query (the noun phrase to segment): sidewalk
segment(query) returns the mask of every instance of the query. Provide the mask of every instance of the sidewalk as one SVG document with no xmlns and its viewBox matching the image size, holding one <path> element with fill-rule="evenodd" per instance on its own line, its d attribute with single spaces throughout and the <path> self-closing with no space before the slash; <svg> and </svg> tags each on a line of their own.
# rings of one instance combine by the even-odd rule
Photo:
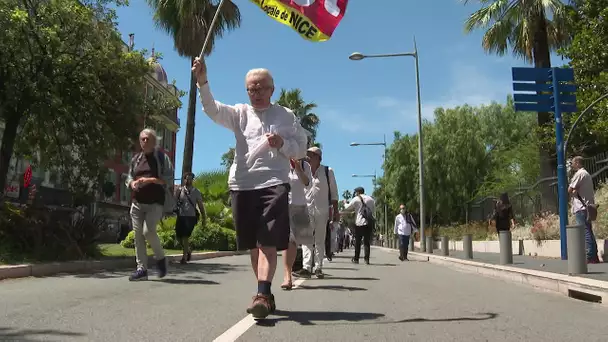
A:
<svg viewBox="0 0 608 342">
<path fill-rule="evenodd" d="M 131 268 L 135 267 L 135 257 L 110 257 L 98 260 L 82 260 L 62 262 L 40 263 L 12 265 L 0 265 L 0 280 L 9 279 L 31 277 L 41 277 L 52 276 L 64 273 L 91 273 Z M 208 252 L 192 253 L 192 261 L 208 259 L 245 254 L 243 251 L 216 251 L 214 252 Z M 167 255 L 166 256 L 168 262 L 179 262 L 182 256 L 181 254 Z M 155 261 L 154 257 L 149 255 L 149 263 L 153 265 Z"/>
<path fill-rule="evenodd" d="M 526 285 L 558 293 L 569 297 L 602 304 L 608 307 L 608 263 L 588 265 L 588 273 L 583 275 L 568 275 L 567 261 L 542 257 L 537 257 L 514 255 L 513 259 L 514 263 L 509 265 L 499 265 L 499 253 L 491 253 L 473 252 L 473 259 L 465 259 L 462 251 L 450 251 L 450 256 L 441 256 L 441 250 L 434 250 L 433 254 L 424 253 L 417 249 L 409 254 L 409 260 L 426 261 L 467 272 L 489 277 L 501 279 L 505 281 Z M 397 259 L 398 250 L 381 247 L 374 247 L 392 252 Z"/>
<path fill-rule="evenodd" d="M 551 258 L 513 255 L 513 264 L 500 266 L 508 266 L 532 270 L 568 275 L 568 267 L 567 260 L 553 259 Z M 497 265 L 500 265 L 499 261 L 500 257 L 498 253 L 491 253 L 473 252 L 473 259 L 464 259 L 464 251 L 457 251 L 451 250 L 449 257 L 460 259 Z M 608 282 L 608 263 L 602 263 L 600 264 L 589 264 L 588 269 L 589 273 L 577 276 Z M 434 255 L 441 256 L 441 250 L 433 250 Z M 416 248 L 416 252 L 423 254 L 420 250 Z"/>
</svg>

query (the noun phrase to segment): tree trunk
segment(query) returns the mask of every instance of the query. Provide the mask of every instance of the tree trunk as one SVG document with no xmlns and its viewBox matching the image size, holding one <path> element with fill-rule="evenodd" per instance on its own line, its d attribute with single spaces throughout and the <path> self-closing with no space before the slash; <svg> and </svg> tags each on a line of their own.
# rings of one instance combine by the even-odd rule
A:
<svg viewBox="0 0 608 342">
<path fill-rule="evenodd" d="M 6 185 L 7 177 L 12 156 L 18 128 L 20 119 L 18 115 L 13 115 L 5 120 L 5 128 L 4 133 L 2 139 L 2 144 L 0 150 L 0 189 L 2 190 L 0 193 L 0 200 L 4 197 L 4 192 Z"/>
<path fill-rule="evenodd" d="M 537 20 L 538 24 L 534 39 L 533 53 L 534 65 L 537 68 L 551 68 L 550 52 L 548 44 L 546 20 L 544 13 L 540 13 Z M 545 143 L 548 139 L 541 132 L 539 149 L 540 161 L 540 177 L 543 178 L 553 177 L 556 169 L 557 165 L 554 155 L 555 146 Z M 539 185 L 545 207 L 542 209 L 554 212 L 557 210 L 557 197 L 552 190 L 550 185 L 553 181 L 547 181 Z M 538 127 L 545 127 L 554 123 L 554 118 L 552 114 L 547 112 L 541 113 L 539 112 L 537 117 Z"/>
<path fill-rule="evenodd" d="M 188 105 L 187 116 L 186 131 L 185 138 L 183 159 L 182 170 L 182 175 L 186 172 L 192 172 L 193 156 L 194 139 L 195 129 L 195 117 L 197 102 L 197 92 L 196 79 L 194 74 L 192 72 L 191 79 Z M 194 58 L 192 58 L 192 63 L 194 62 Z"/>
</svg>

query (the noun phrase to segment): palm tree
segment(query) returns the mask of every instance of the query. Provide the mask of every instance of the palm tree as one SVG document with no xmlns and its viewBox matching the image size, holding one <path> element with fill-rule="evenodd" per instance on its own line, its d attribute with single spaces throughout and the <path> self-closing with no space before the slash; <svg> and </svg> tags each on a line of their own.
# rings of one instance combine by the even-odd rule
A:
<svg viewBox="0 0 608 342">
<path fill-rule="evenodd" d="M 147 0 L 154 11 L 154 18 L 156 25 L 164 30 L 173 37 L 175 48 L 180 56 L 189 57 L 192 65 L 195 57 L 198 57 L 203 45 L 209 27 L 218 6 L 211 0 Z M 195 114 L 197 102 L 196 96 L 197 90 L 195 77 L 191 74 L 191 79 L 188 108 L 182 172 L 192 172 L 192 167 L 195 125 Z M 223 6 L 219 17 L 204 55 L 209 55 L 213 48 L 215 39 L 221 37 L 227 31 L 232 30 L 240 26 L 241 17 L 238 7 L 231 1 L 226 1 Z"/>
<path fill-rule="evenodd" d="M 465 31 L 469 33 L 476 29 L 486 29 L 482 42 L 482 47 L 488 52 L 503 56 L 510 50 L 513 55 L 539 68 L 547 68 L 551 67 L 550 53 L 568 45 L 570 38 L 567 32 L 565 20 L 566 7 L 561 0 L 477 0 L 483 7 L 469 16 L 465 23 Z M 547 144 L 540 144 L 539 149 L 541 157 L 540 169 L 542 178 L 551 177 L 556 167 L 555 163 L 550 156 L 551 147 Z M 540 128 L 550 127 L 554 117 L 549 113 L 538 113 L 537 121 Z M 549 187 L 543 187 L 543 195 L 554 207 L 556 199 Z M 471 0 L 461 0 L 466 4 Z M 542 142 L 549 139 L 541 139 Z"/>
<path fill-rule="evenodd" d="M 292 110 L 296 116 L 300 119 L 300 123 L 302 127 L 310 132 L 311 136 L 309 140 L 309 144 L 315 142 L 318 127 L 320 120 L 318 116 L 312 112 L 317 106 L 314 102 L 306 103 L 302 98 L 300 89 L 296 88 L 288 91 L 284 89 L 281 90 L 279 99 L 277 103 Z"/>
</svg>

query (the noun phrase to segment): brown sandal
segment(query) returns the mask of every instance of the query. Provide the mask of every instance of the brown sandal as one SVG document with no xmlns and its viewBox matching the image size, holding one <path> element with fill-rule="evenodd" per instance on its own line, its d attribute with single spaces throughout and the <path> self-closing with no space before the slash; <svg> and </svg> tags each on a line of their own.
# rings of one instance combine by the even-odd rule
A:
<svg viewBox="0 0 608 342">
<path fill-rule="evenodd" d="M 281 285 L 281 287 L 282 289 L 287 291 L 292 290 L 293 286 L 293 283 L 291 282 L 287 283 L 285 283 Z"/>
</svg>

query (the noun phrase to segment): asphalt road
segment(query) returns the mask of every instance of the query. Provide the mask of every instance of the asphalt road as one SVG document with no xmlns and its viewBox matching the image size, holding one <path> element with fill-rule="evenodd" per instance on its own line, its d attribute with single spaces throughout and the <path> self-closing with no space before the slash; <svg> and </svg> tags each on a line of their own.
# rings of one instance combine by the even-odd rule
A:
<svg viewBox="0 0 608 342">
<path fill-rule="evenodd" d="M 212 341 L 230 329 L 238 341 L 516 341 L 606 341 L 608 332 L 606 325 L 607 309 L 596 304 L 587 303 L 517 285 L 458 271 L 424 262 L 398 262 L 396 254 L 373 249 L 372 266 L 350 264 L 350 251 L 338 256 L 326 267 L 327 278 L 322 280 L 310 279 L 289 293 L 277 289 L 283 274 L 278 272 L 274 287 L 278 309 L 276 314 L 257 324 L 246 318 L 245 310 L 257 286 L 248 264 L 248 256 L 227 257 L 198 262 L 185 266 L 173 265 L 168 276 L 163 281 L 152 278 L 147 282 L 131 283 L 127 281 L 128 271 L 0 281 L 0 341 Z"/>
</svg>

